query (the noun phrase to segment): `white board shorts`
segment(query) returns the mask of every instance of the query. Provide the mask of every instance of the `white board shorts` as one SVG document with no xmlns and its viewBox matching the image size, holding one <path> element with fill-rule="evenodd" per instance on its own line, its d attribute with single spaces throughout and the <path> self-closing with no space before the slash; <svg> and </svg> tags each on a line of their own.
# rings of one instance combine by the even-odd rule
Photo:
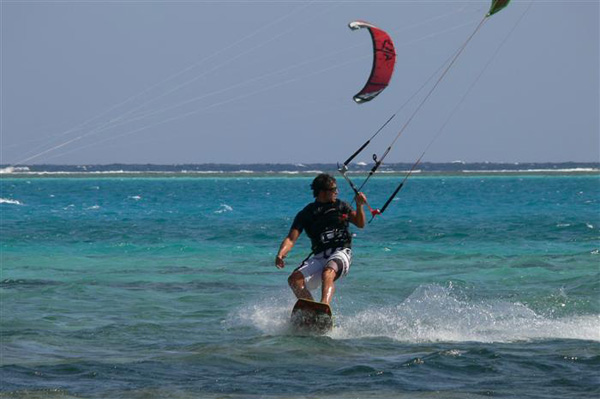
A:
<svg viewBox="0 0 600 399">
<path fill-rule="evenodd" d="M 322 278 L 322 273 L 329 262 L 334 261 L 329 267 L 336 271 L 337 277 L 343 277 L 348 274 L 352 260 L 352 250 L 349 248 L 337 248 L 332 250 L 328 250 L 314 255 L 303 262 L 296 270 L 301 272 L 304 277 L 307 290 L 315 290 L 320 286 Z"/>
</svg>

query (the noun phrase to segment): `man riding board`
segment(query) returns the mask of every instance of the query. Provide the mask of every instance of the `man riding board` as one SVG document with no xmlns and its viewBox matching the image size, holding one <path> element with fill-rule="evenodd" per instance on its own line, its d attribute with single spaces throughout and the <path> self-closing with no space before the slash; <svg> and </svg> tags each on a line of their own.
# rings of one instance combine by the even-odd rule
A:
<svg viewBox="0 0 600 399">
<path fill-rule="evenodd" d="M 335 290 L 334 281 L 348 273 L 352 261 L 351 236 L 349 229 L 349 222 L 362 229 L 366 225 L 366 219 L 363 207 L 367 200 L 363 193 L 359 193 L 356 197 L 357 211 L 353 210 L 349 203 L 337 199 L 338 191 L 335 178 L 328 174 L 323 173 L 317 176 L 312 182 L 311 187 L 315 201 L 309 204 L 297 214 L 287 236 L 282 242 L 275 260 L 276 266 L 281 269 L 285 266 L 284 259 L 293 247 L 300 234 L 305 230 L 311 241 L 312 253 L 299 267 L 292 272 L 288 279 L 288 283 L 293 291 L 297 298 L 313 300 L 310 290 L 315 290 L 321 283 L 322 287 L 321 303 L 330 304 Z"/>
</svg>

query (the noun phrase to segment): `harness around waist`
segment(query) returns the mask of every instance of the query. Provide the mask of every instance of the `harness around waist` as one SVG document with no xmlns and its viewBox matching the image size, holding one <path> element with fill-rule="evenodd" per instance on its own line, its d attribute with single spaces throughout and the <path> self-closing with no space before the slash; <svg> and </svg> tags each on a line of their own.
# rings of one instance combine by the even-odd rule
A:
<svg viewBox="0 0 600 399">
<path fill-rule="evenodd" d="M 318 253 L 329 250 L 334 250 L 338 248 L 350 247 L 351 241 L 349 233 L 346 229 L 331 229 L 323 232 L 319 235 L 318 239 L 313 241 L 313 247 L 312 249 L 315 254 Z"/>
</svg>

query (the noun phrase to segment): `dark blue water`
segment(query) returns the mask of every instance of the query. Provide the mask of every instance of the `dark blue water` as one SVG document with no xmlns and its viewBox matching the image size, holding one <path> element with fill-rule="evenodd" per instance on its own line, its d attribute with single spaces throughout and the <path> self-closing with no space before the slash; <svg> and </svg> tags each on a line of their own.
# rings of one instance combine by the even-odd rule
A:
<svg viewBox="0 0 600 399">
<path fill-rule="evenodd" d="M 287 270 L 276 270 L 272 260 L 297 211 L 311 200 L 310 177 L 143 177 L 45 177 L 41 176 L 1 177 L 1 341 L 0 396 L 31 398 L 45 397 L 124 398 L 512 398 L 598 398 L 600 392 L 600 179 L 597 173 L 541 175 L 450 175 L 413 177 L 384 215 L 362 230 L 354 230 L 354 261 L 349 276 L 339 283 L 333 306 L 336 327 L 328 336 L 297 336 L 287 320 L 294 300 L 286 284 L 287 274 L 309 253 L 309 244 L 303 236 L 288 258 Z M 397 175 L 375 179 L 366 192 L 372 205 L 381 205 L 399 180 Z M 348 189 L 340 195 L 349 200 Z"/>
</svg>

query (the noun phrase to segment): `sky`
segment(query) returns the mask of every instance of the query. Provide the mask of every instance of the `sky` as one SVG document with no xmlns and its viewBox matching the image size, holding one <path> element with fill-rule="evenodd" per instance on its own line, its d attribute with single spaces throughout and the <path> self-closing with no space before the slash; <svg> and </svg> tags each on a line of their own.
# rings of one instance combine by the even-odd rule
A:
<svg viewBox="0 0 600 399">
<path fill-rule="evenodd" d="M 373 154 L 381 154 L 400 132 L 386 162 L 413 162 L 425 151 L 424 162 L 600 162 L 600 32 L 599 0 L 513 0 L 508 7 L 487 19 L 429 97 L 423 100 L 449 59 L 463 45 L 487 13 L 491 1 L 394 0 L 344 1 L 227 1 L 18 1 L 1 1 L 1 164 L 220 163 L 333 163 L 345 160 L 392 115 L 397 115 L 356 160 L 370 163 Z M 367 30 L 351 31 L 347 23 L 363 19 L 387 31 L 395 43 L 397 58 L 393 79 L 385 91 L 369 103 L 357 104 L 351 99 L 367 81 L 372 65 L 372 44 Z"/>
</svg>

